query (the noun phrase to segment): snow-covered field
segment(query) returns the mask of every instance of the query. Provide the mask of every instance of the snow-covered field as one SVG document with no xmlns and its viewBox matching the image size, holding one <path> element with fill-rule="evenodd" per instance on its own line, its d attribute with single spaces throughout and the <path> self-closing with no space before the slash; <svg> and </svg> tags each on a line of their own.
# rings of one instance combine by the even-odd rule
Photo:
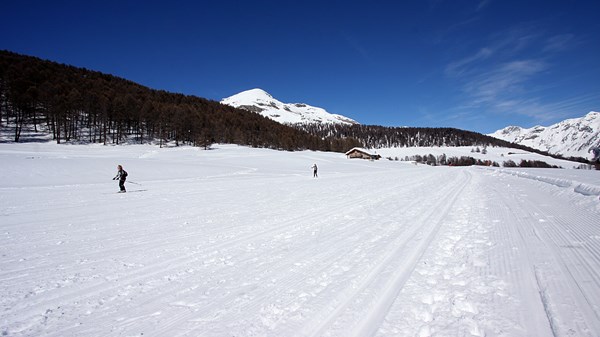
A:
<svg viewBox="0 0 600 337">
<path fill-rule="evenodd" d="M 161 149 L 151 146 L 60 145 L 39 142 L 34 144 L 0 144 L 0 336 L 599 336 L 600 332 L 600 171 L 465 167 L 431 167 L 404 162 L 349 160 L 339 153 L 286 152 L 221 145 L 209 151 L 189 147 Z M 130 173 L 127 194 L 117 194 L 117 183 L 111 180 L 119 163 Z M 310 168 L 316 162 L 320 178 L 314 179 Z M 427 154 L 429 149 L 415 149 L 414 154 Z M 493 149 L 498 157 L 507 150 Z"/>
</svg>

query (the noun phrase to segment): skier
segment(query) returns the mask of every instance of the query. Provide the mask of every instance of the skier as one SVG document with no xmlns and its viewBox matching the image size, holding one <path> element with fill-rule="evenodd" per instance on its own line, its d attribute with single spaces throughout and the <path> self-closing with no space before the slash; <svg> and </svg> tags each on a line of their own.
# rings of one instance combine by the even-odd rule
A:
<svg viewBox="0 0 600 337">
<path fill-rule="evenodd" d="M 316 178 L 318 177 L 317 172 L 318 169 L 316 163 L 311 167 L 313 170 L 313 177 Z"/>
<path fill-rule="evenodd" d="M 117 193 L 124 193 L 126 192 L 125 185 L 126 178 L 128 174 L 123 168 L 121 164 L 117 166 L 118 170 L 117 175 L 112 179 L 115 180 L 119 179 L 119 183 L 120 191 Z"/>
</svg>

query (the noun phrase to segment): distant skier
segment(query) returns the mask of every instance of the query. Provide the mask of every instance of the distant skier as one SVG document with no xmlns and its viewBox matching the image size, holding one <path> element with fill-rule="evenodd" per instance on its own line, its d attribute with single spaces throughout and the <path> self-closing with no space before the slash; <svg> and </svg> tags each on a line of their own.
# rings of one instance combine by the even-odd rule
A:
<svg viewBox="0 0 600 337">
<path fill-rule="evenodd" d="M 115 180 L 119 179 L 119 183 L 120 191 L 117 193 L 124 193 L 126 192 L 125 185 L 126 178 L 128 174 L 123 168 L 121 164 L 117 166 L 118 170 L 117 175 L 112 179 Z"/>
<path fill-rule="evenodd" d="M 313 177 L 316 178 L 318 177 L 317 173 L 318 169 L 316 163 L 311 167 L 313 170 Z"/>
</svg>

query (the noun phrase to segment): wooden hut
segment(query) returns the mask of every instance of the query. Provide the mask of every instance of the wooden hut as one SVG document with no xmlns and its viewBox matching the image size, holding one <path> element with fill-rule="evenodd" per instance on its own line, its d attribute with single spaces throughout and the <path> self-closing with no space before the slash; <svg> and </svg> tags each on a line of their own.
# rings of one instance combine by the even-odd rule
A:
<svg viewBox="0 0 600 337">
<path fill-rule="evenodd" d="M 348 159 L 349 158 L 357 158 L 371 160 L 377 160 L 381 158 L 381 156 L 377 154 L 374 154 L 362 148 L 355 147 L 345 153 Z"/>
</svg>

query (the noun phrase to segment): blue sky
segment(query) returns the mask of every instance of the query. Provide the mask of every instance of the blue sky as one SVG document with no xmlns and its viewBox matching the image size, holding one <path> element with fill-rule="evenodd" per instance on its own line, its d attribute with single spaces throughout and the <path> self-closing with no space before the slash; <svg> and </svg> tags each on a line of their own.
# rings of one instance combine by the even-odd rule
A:
<svg viewBox="0 0 600 337">
<path fill-rule="evenodd" d="M 4 2 L 0 24 L 0 48 L 116 75 L 150 87 L 218 100 L 251 88 L 262 88 L 283 102 L 301 102 L 325 108 L 330 112 L 345 115 L 365 124 L 401 126 L 452 127 L 488 133 L 512 124 L 527 127 L 550 124 L 600 109 L 600 1 L 553 0 L 541 1 L 486 0 L 326 1 L 106 1 L 90 3 L 83 1 L 24 1 Z"/>
</svg>

